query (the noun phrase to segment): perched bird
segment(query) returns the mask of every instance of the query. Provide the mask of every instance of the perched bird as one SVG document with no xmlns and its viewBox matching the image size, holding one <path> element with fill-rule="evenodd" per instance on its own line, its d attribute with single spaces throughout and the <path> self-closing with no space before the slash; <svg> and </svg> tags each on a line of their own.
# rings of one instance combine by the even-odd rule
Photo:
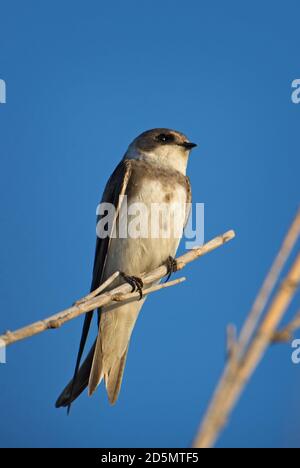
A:
<svg viewBox="0 0 300 468">
<path fill-rule="evenodd" d="M 190 151 L 197 145 L 190 142 L 185 135 L 177 131 L 164 128 L 159 128 L 144 132 L 130 144 L 125 155 L 109 179 L 102 198 L 102 202 L 113 204 L 115 211 L 112 230 L 106 238 L 97 238 L 91 290 L 96 288 L 116 271 L 123 272 L 111 287 L 112 288 L 126 281 L 141 292 L 141 299 L 125 303 L 109 305 L 98 310 L 98 335 L 84 362 L 80 367 L 81 358 L 89 329 L 93 312 L 89 312 L 85 316 L 79 350 L 73 378 L 63 391 L 57 400 L 56 407 L 67 406 L 69 410 L 71 404 L 87 386 L 89 395 L 93 394 L 100 382 L 104 379 L 109 400 L 112 404 L 116 402 L 120 390 L 131 334 L 140 310 L 145 300 L 142 296 L 142 282 L 139 277 L 142 273 L 147 272 L 165 263 L 171 272 L 176 270 L 174 259 L 188 215 L 188 205 L 191 201 L 191 187 L 186 171 Z M 185 207 L 176 219 L 180 235 L 175 237 L 171 228 L 168 236 L 151 236 L 151 232 L 144 236 L 119 236 L 122 207 L 126 195 L 128 210 L 135 203 L 142 204 L 151 212 L 151 206 L 163 205 L 170 208 L 177 204 Z M 161 229 L 170 228 L 171 216 L 166 212 L 159 220 Z M 149 227 L 153 219 L 152 213 L 147 221 Z"/>
</svg>

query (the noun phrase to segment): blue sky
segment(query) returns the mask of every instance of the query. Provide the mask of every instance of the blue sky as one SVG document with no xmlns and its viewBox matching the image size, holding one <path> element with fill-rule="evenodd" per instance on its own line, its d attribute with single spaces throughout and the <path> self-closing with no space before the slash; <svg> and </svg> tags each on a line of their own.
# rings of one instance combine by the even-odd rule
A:
<svg viewBox="0 0 300 468">
<path fill-rule="evenodd" d="M 128 144 L 137 134 L 149 128 L 165 126 L 181 130 L 200 145 L 191 156 L 188 172 L 192 182 L 194 202 L 205 202 L 205 240 L 232 228 L 236 230 L 236 240 L 187 267 L 187 283 L 154 295 L 146 302 L 133 334 L 120 399 L 114 407 L 109 406 L 103 388 L 90 400 L 85 394 L 74 404 L 70 417 L 54 407 L 54 401 L 72 372 L 83 320 L 77 319 L 55 332 L 49 332 L 17 344 L 8 349 L 6 365 L 1 365 L 0 445 L 23 447 L 152 447 L 184 447 L 190 444 L 224 364 L 225 327 L 230 321 L 240 326 L 267 271 L 299 203 L 299 138 L 300 106 L 291 102 L 291 82 L 300 77 L 299 46 L 299 2 L 214 2 L 190 0 L 186 2 L 156 1 L 150 3 L 134 1 L 45 2 L 13 0 L 9 2 L 0 1 L 0 76 L 7 84 L 7 104 L 0 104 L 1 204 L 1 330 L 13 329 L 49 315 L 67 306 L 87 292 L 90 284 L 95 237 L 95 211 L 107 178 L 124 153 Z M 300 446 L 300 407 L 299 403 L 300 367 L 292 364 L 290 345 L 282 345 L 269 350 L 242 397 L 218 443 L 219 447 Z M 291 315 L 299 305 L 299 294 L 291 306 Z"/>
</svg>

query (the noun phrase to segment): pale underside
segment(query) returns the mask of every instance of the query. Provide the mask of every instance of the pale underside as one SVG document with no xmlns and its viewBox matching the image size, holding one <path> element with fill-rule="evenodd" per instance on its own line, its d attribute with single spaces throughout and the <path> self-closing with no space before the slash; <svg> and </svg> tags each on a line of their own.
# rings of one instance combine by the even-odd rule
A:
<svg viewBox="0 0 300 468">
<path fill-rule="evenodd" d="M 171 204 L 166 202 L 166 195 L 172 194 L 172 205 L 184 206 L 181 211 L 182 215 L 176 218 L 176 222 L 180 224 L 179 231 L 183 230 L 186 214 L 184 209 L 187 201 L 186 192 L 183 186 L 171 180 L 169 187 L 163 186 L 158 180 L 150 180 L 145 184 L 141 184 L 140 189 L 127 202 L 129 207 L 134 203 L 143 203 L 147 206 L 149 215 L 148 238 L 123 238 L 113 237 L 110 242 L 107 260 L 104 272 L 103 281 L 116 271 L 122 271 L 129 275 L 139 276 L 144 272 L 149 271 L 165 262 L 169 256 L 175 256 L 180 240 L 175 237 Z M 110 401 L 115 401 L 114 389 L 116 389 L 116 380 L 121 379 L 130 337 L 137 318 L 144 301 L 145 300 L 130 302 L 121 306 L 117 304 L 102 309 L 100 320 L 100 332 L 97 343 L 89 385 L 89 392 L 92 393 L 104 377 Z M 151 238 L 151 228 L 152 224 L 151 209 L 151 203 L 161 203 L 170 207 L 169 213 L 164 211 L 164 225 L 161 225 L 158 234 L 158 238 Z M 169 229 L 170 234 L 169 238 L 162 238 Z M 94 368 L 97 368 L 96 374 L 97 378 L 93 380 Z M 165 226 L 169 221 L 172 226 Z M 99 364 L 101 368 L 99 377 Z M 119 231 L 115 225 L 115 231 Z M 118 284 L 114 283 L 113 288 Z"/>
<path fill-rule="evenodd" d="M 117 208 L 113 233 L 118 235 L 119 217 L 123 216 L 121 206 L 122 195 L 126 195 L 128 208 L 135 203 L 144 203 L 149 209 L 150 214 L 147 222 L 149 226 L 147 239 L 142 232 L 140 238 L 111 236 L 107 241 L 97 240 L 92 289 L 96 287 L 116 271 L 121 271 L 129 275 L 138 276 L 159 266 L 165 262 L 169 256 L 175 256 L 188 215 L 186 203 L 191 203 L 191 194 L 189 181 L 186 176 L 173 168 L 160 167 L 147 161 L 132 160 L 124 159 L 115 170 L 106 187 L 102 201 L 112 203 Z M 89 394 L 93 393 L 104 377 L 110 403 L 115 403 L 119 393 L 131 334 L 140 310 L 144 302 L 143 298 L 139 301 L 130 301 L 121 305 L 116 304 L 99 310 L 99 331 L 98 336 L 93 346 L 79 370 L 75 380 L 71 380 L 56 402 L 56 406 L 67 406 L 88 386 Z M 151 236 L 152 217 L 150 208 L 152 203 L 159 204 L 164 204 L 164 213 L 159 226 L 164 234 L 155 237 Z M 181 207 L 176 217 L 176 230 L 174 234 L 174 206 Z M 88 332 L 91 315 L 84 317 Z M 111 289 L 124 280 L 120 279 L 111 285 Z M 169 236 L 165 238 L 165 232 L 169 232 Z M 172 212 L 169 217 L 168 206 Z"/>
</svg>

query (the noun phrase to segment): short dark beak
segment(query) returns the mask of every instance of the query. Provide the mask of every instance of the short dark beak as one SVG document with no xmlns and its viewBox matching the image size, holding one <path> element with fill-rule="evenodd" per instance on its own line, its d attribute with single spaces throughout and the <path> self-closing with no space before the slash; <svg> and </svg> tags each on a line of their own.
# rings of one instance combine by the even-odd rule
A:
<svg viewBox="0 0 300 468">
<path fill-rule="evenodd" d="M 197 146 L 197 144 L 190 142 L 189 142 L 186 141 L 182 143 L 182 146 L 188 150 L 190 150 Z"/>
</svg>

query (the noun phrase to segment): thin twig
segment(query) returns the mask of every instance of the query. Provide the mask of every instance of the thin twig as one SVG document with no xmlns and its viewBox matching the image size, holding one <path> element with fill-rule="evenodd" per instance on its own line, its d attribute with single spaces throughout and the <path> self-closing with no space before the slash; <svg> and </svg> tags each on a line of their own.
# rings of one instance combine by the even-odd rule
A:
<svg viewBox="0 0 300 468">
<path fill-rule="evenodd" d="M 148 295 L 149 294 L 157 291 L 163 289 L 179 284 L 185 281 L 186 279 L 185 277 L 181 277 L 181 278 L 170 281 L 166 282 L 168 283 L 157 284 L 151 287 L 147 288 L 143 290 L 143 297 Z M 120 302 L 128 301 L 130 300 L 135 301 L 140 298 L 140 293 L 138 292 L 129 292 L 131 293 L 117 295 L 117 294 L 113 296 L 113 301 Z"/>
<path fill-rule="evenodd" d="M 282 329 L 274 333 L 272 340 L 273 343 L 287 342 L 292 341 L 292 340 L 294 336 L 294 332 L 300 328 L 300 310 L 295 316 L 293 320 L 286 326 Z"/>
<path fill-rule="evenodd" d="M 237 343 L 237 330 L 235 325 L 231 324 L 230 323 L 227 327 L 226 332 L 226 356 L 229 360 L 235 352 L 235 348 Z"/>
<path fill-rule="evenodd" d="M 81 304 L 88 301 L 93 298 L 100 294 L 102 292 L 108 287 L 119 277 L 120 273 L 118 270 L 117 272 L 113 273 L 108 279 L 97 288 L 95 290 L 91 292 L 87 295 L 75 302 L 76 305 Z"/>
<path fill-rule="evenodd" d="M 263 356 L 273 337 L 276 329 L 291 301 L 300 282 L 300 253 L 298 255 L 285 279 L 282 283 L 256 333 L 241 360 L 231 359 L 226 367 L 219 384 L 216 390 L 195 440 L 194 447 L 203 448 L 207 448 L 212 447 L 242 391 Z"/>
<path fill-rule="evenodd" d="M 24 339 L 53 328 L 57 328 L 69 321 L 87 312 L 111 303 L 116 300 L 121 301 L 129 300 L 127 295 L 131 290 L 131 286 L 126 283 L 83 302 L 76 303 L 71 307 L 43 320 L 36 322 L 13 332 L 8 331 L 4 335 L 0 336 L 0 342 L 9 345 L 18 341 Z M 181 270 L 189 263 L 223 245 L 235 237 L 235 232 L 231 230 L 217 237 L 200 247 L 190 250 L 183 255 L 177 258 L 177 270 Z M 141 276 L 144 285 L 153 284 L 165 276 L 168 272 L 166 265 L 162 265 L 154 270 Z M 156 291 L 167 286 L 159 285 L 152 288 L 152 292 Z M 135 296 L 131 292 L 130 298 Z M 147 295 L 150 292 L 148 289 Z"/>
</svg>

